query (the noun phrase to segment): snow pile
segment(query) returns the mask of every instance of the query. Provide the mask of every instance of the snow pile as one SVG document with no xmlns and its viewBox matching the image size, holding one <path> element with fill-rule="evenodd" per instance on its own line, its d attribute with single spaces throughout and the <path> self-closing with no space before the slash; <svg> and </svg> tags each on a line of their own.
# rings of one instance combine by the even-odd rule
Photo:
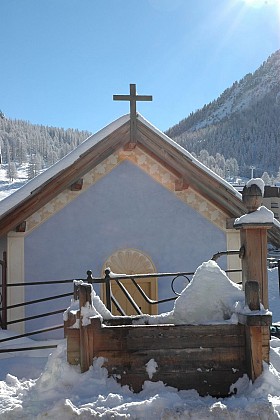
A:
<svg viewBox="0 0 280 420">
<path fill-rule="evenodd" d="M 102 319 L 109 319 L 113 317 L 111 313 L 106 307 L 100 298 L 96 293 L 92 287 L 91 292 L 91 296 L 92 306 L 90 306 L 88 302 L 84 307 L 81 308 L 81 313 L 83 321 L 82 321 L 84 326 L 90 324 L 90 317 L 94 317 L 98 316 Z M 72 299 L 70 306 L 66 310 L 63 315 L 63 320 L 66 321 L 68 320 L 69 314 L 76 315 L 79 310 L 79 300 Z M 71 328 L 79 328 L 79 320 L 77 320 L 75 324 Z M 75 284 L 81 286 L 83 283 L 83 281 L 75 281 Z M 88 282 L 84 284 L 88 287 Z"/>
<path fill-rule="evenodd" d="M 234 283 L 229 279 L 224 271 L 222 271 L 215 261 L 211 260 L 202 264 L 196 271 L 192 280 L 182 292 L 175 302 L 173 311 L 174 321 L 177 324 L 202 324 L 216 322 L 223 322 L 227 320 L 235 323 L 237 318 L 232 315 L 238 310 L 244 307 L 245 303 L 245 299 L 244 292 L 240 290 L 239 286 Z"/>
<path fill-rule="evenodd" d="M 113 316 L 109 310 L 107 308 L 100 298 L 96 293 L 92 287 L 91 300 L 92 298 L 92 304 L 103 319 L 109 319 L 113 317 Z"/>
<path fill-rule="evenodd" d="M 263 375 L 253 384 L 244 376 L 233 386 L 237 388 L 237 394 L 227 398 L 200 397 L 195 390 L 179 391 L 174 388 L 165 386 L 162 382 L 154 382 L 146 381 L 142 391 L 138 394 L 132 393 L 127 386 L 121 387 L 112 377 L 108 379 L 107 370 L 101 366 L 105 360 L 101 358 L 96 359 L 89 371 L 81 374 L 78 367 L 68 365 L 66 361 L 66 350 L 64 342 L 51 355 L 41 376 L 36 380 L 25 379 L 21 380 L 11 375 L 7 375 L 6 381 L 0 381 L 0 420 L 13 419 L 31 420 L 36 419 L 65 419 L 69 420 L 97 418 L 110 419 L 135 419 L 139 420 L 158 419 L 224 419 L 229 418 L 233 420 L 266 419 L 276 419 L 280 417 L 280 382 L 278 370 L 280 366 L 280 340 L 274 339 L 272 343 L 272 366 L 265 365 Z M 155 362 L 151 362 L 150 368 L 156 367 Z"/>
<path fill-rule="evenodd" d="M 158 366 L 157 362 L 153 359 L 150 359 L 148 363 L 146 365 L 146 372 L 147 372 L 150 379 L 152 379 L 152 378 L 154 374 L 155 373 L 156 373 Z"/>
</svg>

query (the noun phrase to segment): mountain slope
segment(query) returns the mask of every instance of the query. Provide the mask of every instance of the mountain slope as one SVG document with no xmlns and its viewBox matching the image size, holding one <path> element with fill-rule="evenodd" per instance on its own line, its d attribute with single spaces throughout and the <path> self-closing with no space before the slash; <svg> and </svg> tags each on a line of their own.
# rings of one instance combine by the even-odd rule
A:
<svg viewBox="0 0 280 420">
<path fill-rule="evenodd" d="M 278 150 L 280 143 L 280 50 L 278 50 L 252 74 L 248 74 L 241 80 L 235 83 L 221 94 L 219 98 L 193 113 L 166 132 L 172 138 L 190 151 L 198 154 L 202 149 L 206 149 L 212 156 L 219 152 L 227 158 L 232 157 L 238 161 L 241 173 L 247 174 L 251 165 L 256 166 L 256 175 L 260 176 L 265 170 L 276 175 L 279 169 L 280 161 L 280 155 Z"/>
<path fill-rule="evenodd" d="M 17 166 L 26 163 L 32 166 L 36 166 L 37 172 L 48 167 L 54 163 L 72 150 L 91 134 L 85 131 L 80 131 L 72 129 L 65 129 L 32 124 L 27 121 L 17 120 L 13 120 L 5 117 L 2 112 L 2 118 L 0 114 L 0 143 L 2 163 L 7 164 L 11 162 L 15 162 Z"/>
</svg>

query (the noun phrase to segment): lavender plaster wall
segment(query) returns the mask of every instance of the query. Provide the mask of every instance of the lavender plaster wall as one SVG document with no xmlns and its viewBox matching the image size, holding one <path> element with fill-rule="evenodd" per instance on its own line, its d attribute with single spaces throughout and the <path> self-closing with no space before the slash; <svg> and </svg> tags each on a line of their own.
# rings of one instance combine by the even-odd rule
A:
<svg viewBox="0 0 280 420">
<path fill-rule="evenodd" d="M 63 209 L 28 235 L 25 240 L 25 281 L 37 281 L 79 278 L 84 278 L 88 269 L 92 269 L 94 277 L 100 276 L 102 267 L 106 259 L 119 248 L 136 248 L 148 254 L 153 261 L 158 272 L 193 271 L 204 261 L 209 260 L 215 252 L 226 249 L 226 238 L 224 233 L 213 225 L 194 210 L 176 198 L 176 196 L 152 179 L 140 169 L 130 162 L 124 162 L 103 178 Z M 26 300 L 38 297 L 64 293 L 72 290 L 72 285 L 26 287 Z M 26 316 L 32 315 L 34 312 L 49 311 L 69 304 L 71 298 L 27 307 Z M 61 322 L 61 315 L 39 320 L 40 328 Z M 170 296 L 170 284 L 164 281 L 159 283 L 159 298 Z M 38 329 L 38 320 L 28 322 L 27 330 Z M 160 312 L 171 310 L 173 303 L 161 306 Z"/>
</svg>

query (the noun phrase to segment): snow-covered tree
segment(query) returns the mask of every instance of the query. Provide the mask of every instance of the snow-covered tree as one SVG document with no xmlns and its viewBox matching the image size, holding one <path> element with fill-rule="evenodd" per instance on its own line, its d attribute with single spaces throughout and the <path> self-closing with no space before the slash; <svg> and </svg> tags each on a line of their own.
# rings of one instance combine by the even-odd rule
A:
<svg viewBox="0 0 280 420">
<path fill-rule="evenodd" d="M 18 177 L 16 165 L 14 161 L 10 161 L 8 164 L 6 171 L 6 174 L 10 181 L 13 181 Z"/>
<path fill-rule="evenodd" d="M 261 179 L 264 181 L 265 185 L 271 185 L 271 179 L 268 173 L 266 171 L 262 174 Z"/>
</svg>

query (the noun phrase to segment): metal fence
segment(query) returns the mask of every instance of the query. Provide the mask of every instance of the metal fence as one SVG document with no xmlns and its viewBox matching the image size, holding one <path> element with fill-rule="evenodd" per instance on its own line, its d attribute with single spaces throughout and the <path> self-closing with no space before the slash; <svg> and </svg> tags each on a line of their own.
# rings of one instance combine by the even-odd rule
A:
<svg viewBox="0 0 280 420">
<path fill-rule="evenodd" d="M 182 281 L 185 284 L 191 280 L 194 272 L 157 273 L 148 274 L 126 275 L 112 275 L 109 269 L 106 269 L 104 278 L 99 278 L 93 277 L 91 271 L 87 271 L 87 277 L 80 279 L 55 280 L 40 282 L 31 282 L 6 284 L 6 292 L 11 288 L 30 286 L 39 287 L 43 285 L 60 284 L 72 284 L 80 281 L 92 284 L 105 284 L 105 300 L 107 309 L 112 311 L 113 306 L 121 316 L 127 315 L 120 304 L 114 296 L 111 286 L 114 281 L 139 316 L 143 314 L 139 306 L 132 297 L 125 286 L 123 285 L 122 280 L 128 280 L 138 291 L 144 300 L 150 305 L 156 305 L 168 302 L 173 301 L 180 295 L 180 287 L 182 287 Z M 37 315 L 7 321 L 7 311 L 15 308 L 38 304 L 38 303 L 61 299 L 62 298 L 73 296 L 73 290 L 71 292 L 44 297 L 11 305 L 3 305 L 4 301 L 2 298 L 1 317 L 1 328 L 6 329 L 10 325 L 50 316 L 56 314 L 63 313 L 66 309 L 65 307 L 57 310 L 41 313 Z M 149 297 L 138 282 L 139 279 L 153 279 L 162 280 L 170 278 L 170 285 L 173 296 L 164 299 L 154 300 Z M 1 339 L 0 343 L 11 341 L 16 339 L 56 330 L 61 329 L 65 326 L 60 324 L 14 336 Z M 50 346 L 40 346 L 25 348 L 25 350 L 39 349 L 55 347 L 55 344 Z M 0 353 L 15 351 L 24 351 L 21 349 L 16 349 L 7 348 L 0 349 Z M 227 270 L 227 273 L 239 272 L 242 270 Z"/>
</svg>

